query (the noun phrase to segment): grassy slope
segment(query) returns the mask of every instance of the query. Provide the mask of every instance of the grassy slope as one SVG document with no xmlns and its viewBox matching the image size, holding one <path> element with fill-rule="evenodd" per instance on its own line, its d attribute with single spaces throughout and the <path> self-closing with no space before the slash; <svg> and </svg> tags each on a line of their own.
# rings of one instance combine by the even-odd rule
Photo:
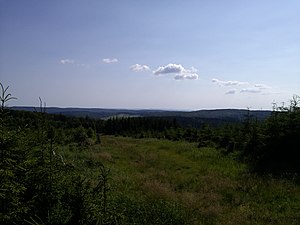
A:
<svg viewBox="0 0 300 225">
<path fill-rule="evenodd" d="M 121 224 L 249 224 L 296 224 L 300 219 L 300 187 L 288 181 L 269 178 L 259 178 L 246 174 L 246 166 L 222 155 L 216 150 L 208 148 L 196 149 L 196 144 L 153 139 L 137 139 L 107 136 L 103 136 L 101 145 L 92 146 L 90 151 L 78 153 L 65 150 L 64 154 L 67 159 L 82 163 L 83 172 L 92 175 L 97 169 L 96 163 L 101 162 L 111 169 L 111 192 L 110 202 L 111 206 L 120 216 Z"/>
</svg>

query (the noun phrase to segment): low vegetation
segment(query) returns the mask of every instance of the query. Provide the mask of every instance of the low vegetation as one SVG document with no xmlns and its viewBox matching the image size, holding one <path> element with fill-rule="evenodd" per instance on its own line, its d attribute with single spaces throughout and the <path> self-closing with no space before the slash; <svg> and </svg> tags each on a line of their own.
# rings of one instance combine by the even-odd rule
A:
<svg viewBox="0 0 300 225">
<path fill-rule="evenodd" d="M 272 115 L 267 121 L 260 121 L 247 116 L 242 124 L 230 124 L 220 127 L 203 126 L 199 129 L 180 127 L 175 120 L 167 120 L 151 118 L 126 118 L 104 121 L 87 118 L 76 118 L 46 114 L 42 100 L 36 112 L 10 111 L 5 106 L 6 102 L 13 98 L 2 85 L 1 103 L 0 146 L 1 151 L 0 172 L 0 199 L 1 203 L 0 224 L 298 224 L 300 220 L 299 151 L 299 100 L 296 96 L 289 107 L 275 107 Z"/>
</svg>

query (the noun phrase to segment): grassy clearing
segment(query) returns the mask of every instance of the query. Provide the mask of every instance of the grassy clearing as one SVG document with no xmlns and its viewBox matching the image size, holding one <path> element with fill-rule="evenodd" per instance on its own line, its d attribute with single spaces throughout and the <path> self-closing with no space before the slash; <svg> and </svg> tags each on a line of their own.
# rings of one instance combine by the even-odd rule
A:
<svg viewBox="0 0 300 225">
<path fill-rule="evenodd" d="M 280 180 L 269 177 L 263 178 L 247 174 L 245 165 L 237 162 L 233 158 L 224 156 L 217 150 L 209 148 L 197 148 L 196 144 L 183 142 L 173 142 L 165 140 L 149 139 L 137 139 L 108 136 L 103 136 L 101 145 L 92 146 L 89 151 L 70 151 L 69 148 L 62 149 L 63 154 L 67 161 L 72 163 L 81 164 L 82 172 L 89 176 L 97 175 L 97 164 L 102 163 L 111 170 L 110 181 L 110 209 L 115 211 L 118 215 L 121 224 L 259 224 L 299 224 L 300 218 L 300 187 L 287 180 Z"/>
</svg>

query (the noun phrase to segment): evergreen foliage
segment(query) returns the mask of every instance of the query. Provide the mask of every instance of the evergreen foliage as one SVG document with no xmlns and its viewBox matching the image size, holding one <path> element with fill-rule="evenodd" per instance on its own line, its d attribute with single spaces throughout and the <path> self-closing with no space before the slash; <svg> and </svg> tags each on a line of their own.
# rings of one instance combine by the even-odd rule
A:
<svg viewBox="0 0 300 225">
<path fill-rule="evenodd" d="M 15 99 L 9 94 L 5 95 L 8 88 L 4 89 L 1 83 L 2 91 L 1 102 L 0 147 L 1 151 L 0 170 L 0 200 L 1 204 L 0 217 L 0 224 L 7 224 L 114 224 L 116 219 L 108 207 L 108 182 L 109 170 L 101 164 L 98 165 L 97 176 L 93 179 L 87 178 L 78 173 L 79 169 L 74 166 L 61 155 L 57 146 L 58 140 L 71 143 L 73 139 L 61 140 L 61 133 L 66 131 L 68 133 L 74 133 L 75 140 L 79 143 L 86 141 L 87 135 L 83 125 L 87 126 L 91 122 L 88 120 L 81 120 L 80 126 L 73 131 L 74 128 L 70 128 L 75 126 L 80 122 L 72 119 L 70 124 L 63 124 L 67 119 L 61 116 L 55 116 L 46 114 L 46 109 L 40 98 L 40 108 L 34 113 L 8 111 L 5 106 L 8 100 Z M 65 128 L 70 127 L 68 132 Z"/>
<path fill-rule="evenodd" d="M 251 129 L 249 133 L 249 138 L 245 154 L 249 157 L 255 171 L 262 172 L 271 172 L 276 174 L 291 173 L 296 173 L 300 174 L 300 153 L 299 149 L 300 143 L 300 100 L 299 96 L 294 96 L 288 107 L 275 107 L 271 117 L 262 125 L 260 125 L 255 122 L 251 123 Z"/>
</svg>

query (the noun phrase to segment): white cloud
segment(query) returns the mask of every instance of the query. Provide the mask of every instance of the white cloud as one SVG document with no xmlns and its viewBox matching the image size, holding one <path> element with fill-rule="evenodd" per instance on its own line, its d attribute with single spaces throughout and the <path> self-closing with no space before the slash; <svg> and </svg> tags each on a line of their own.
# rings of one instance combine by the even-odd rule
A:
<svg viewBox="0 0 300 225">
<path fill-rule="evenodd" d="M 253 86 L 262 90 L 266 89 L 270 89 L 273 88 L 269 86 L 264 84 L 256 84 Z"/>
<path fill-rule="evenodd" d="M 190 70 L 186 70 L 192 73 L 197 73 L 198 71 L 199 70 L 194 67 L 190 67 L 192 68 Z"/>
<path fill-rule="evenodd" d="M 250 84 L 248 82 L 234 81 L 223 81 L 215 78 L 211 80 L 213 81 L 211 82 L 216 83 L 221 86 L 231 86 L 242 85 L 246 85 Z"/>
<path fill-rule="evenodd" d="M 150 69 L 150 67 L 146 65 L 135 64 L 129 67 L 132 71 L 137 72 L 149 71 Z"/>
<path fill-rule="evenodd" d="M 233 89 L 229 90 L 225 93 L 226 95 L 231 94 L 235 94 L 237 90 L 236 89 Z"/>
<path fill-rule="evenodd" d="M 185 70 L 183 66 L 180 64 L 169 64 L 165 66 L 162 66 L 158 67 L 158 69 L 153 72 L 156 75 L 171 73 L 176 73 L 180 74 Z"/>
<path fill-rule="evenodd" d="M 190 80 L 194 80 L 198 79 L 198 74 L 194 73 L 190 74 L 178 74 L 173 78 L 176 80 L 182 80 L 186 79 Z"/>
<path fill-rule="evenodd" d="M 69 59 L 64 59 L 60 60 L 60 63 L 63 64 L 74 64 L 75 62 L 75 60 Z"/>
<path fill-rule="evenodd" d="M 250 84 L 249 82 L 233 81 L 225 81 L 214 78 L 213 80 L 212 78 L 212 82 L 217 84 L 222 87 L 227 87 L 240 86 L 244 85 L 249 86 L 240 90 L 239 92 L 242 93 L 262 93 L 267 89 L 271 89 L 271 87 L 267 85 L 263 84 Z M 235 94 L 237 93 L 239 88 L 237 89 L 232 89 L 228 90 L 225 94 Z"/>
<path fill-rule="evenodd" d="M 259 93 L 262 91 L 258 88 L 245 88 L 240 91 L 242 93 Z"/>
<path fill-rule="evenodd" d="M 186 69 L 180 64 L 168 64 L 165 66 L 161 66 L 157 68 L 158 69 L 152 72 L 156 75 L 169 74 L 176 74 L 174 78 L 176 80 L 186 80 L 184 79 L 194 80 L 198 79 L 197 69 L 193 67 L 189 68 L 191 69 Z"/>
<path fill-rule="evenodd" d="M 114 63 L 118 62 L 118 59 L 114 58 L 110 59 L 111 58 L 106 58 L 102 59 L 102 62 L 110 64 L 108 63 Z"/>
<path fill-rule="evenodd" d="M 181 75 L 179 74 L 175 76 L 174 79 L 177 80 L 184 80 L 184 78 L 185 80 L 184 75 Z"/>
</svg>

